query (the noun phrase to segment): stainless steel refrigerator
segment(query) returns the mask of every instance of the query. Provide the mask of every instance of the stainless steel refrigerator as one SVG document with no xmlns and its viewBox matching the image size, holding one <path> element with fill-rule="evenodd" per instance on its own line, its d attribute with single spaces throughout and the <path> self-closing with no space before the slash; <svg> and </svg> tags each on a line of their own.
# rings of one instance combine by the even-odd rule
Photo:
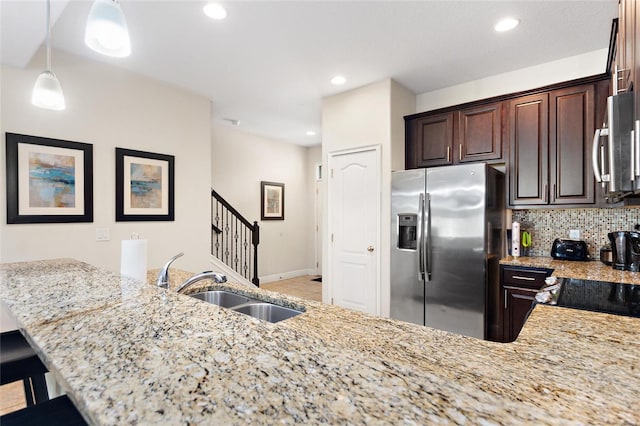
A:
<svg viewBox="0 0 640 426">
<path fill-rule="evenodd" d="M 505 188 L 503 173 L 483 163 L 461 165 L 393 172 L 392 177 L 391 285 L 391 317 L 397 319 L 483 339 L 489 338 L 498 328 L 498 289 L 499 259 L 503 256 Z"/>
</svg>

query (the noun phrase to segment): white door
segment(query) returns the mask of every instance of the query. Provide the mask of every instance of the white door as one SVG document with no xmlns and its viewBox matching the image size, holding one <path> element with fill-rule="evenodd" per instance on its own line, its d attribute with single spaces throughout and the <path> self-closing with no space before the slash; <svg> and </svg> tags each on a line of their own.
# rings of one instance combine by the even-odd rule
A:
<svg viewBox="0 0 640 426">
<path fill-rule="evenodd" d="M 322 274 L 322 204 L 322 180 L 316 180 L 315 191 L 315 239 L 315 272 L 318 276 Z"/>
<path fill-rule="evenodd" d="M 343 307 L 379 315 L 379 274 L 378 269 L 380 217 L 380 152 L 376 146 L 340 153 L 329 154 L 328 193 L 330 277 L 328 279 L 332 303 Z"/>
</svg>

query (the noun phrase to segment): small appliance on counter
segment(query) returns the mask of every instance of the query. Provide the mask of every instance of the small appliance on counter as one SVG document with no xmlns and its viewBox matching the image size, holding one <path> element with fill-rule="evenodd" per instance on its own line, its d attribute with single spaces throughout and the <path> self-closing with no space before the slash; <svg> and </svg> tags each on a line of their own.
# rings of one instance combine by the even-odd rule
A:
<svg viewBox="0 0 640 426">
<path fill-rule="evenodd" d="M 551 253 L 551 257 L 559 260 L 582 261 L 586 261 L 590 260 L 587 245 L 584 241 L 579 240 L 555 239 L 552 245 Z"/>
<path fill-rule="evenodd" d="M 640 271 L 640 232 L 634 231 L 618 231 L 609 233 L 608 236 L 611 242 L 612 254 L 612 268 L 619 270 L 625 270 L 635 272 Z"/>
<path fill-rule="evenodd" d="M 600 261 L 606 265 L 611 266 L 612 266 L 613 262 L 613 254 L 611 246 L 611 244 L 605 244 L 600 250 Z"/>
</svg>

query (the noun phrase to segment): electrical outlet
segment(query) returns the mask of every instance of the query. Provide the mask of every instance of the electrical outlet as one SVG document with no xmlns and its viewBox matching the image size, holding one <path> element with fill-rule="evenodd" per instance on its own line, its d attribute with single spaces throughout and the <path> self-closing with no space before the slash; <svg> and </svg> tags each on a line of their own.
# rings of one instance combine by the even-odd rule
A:
<svg viewBox="0 0 640 426">
<path fill-rule="evenodd" d="M 109 228 L 96 228 L 96 241 L 109 241 L 110 239 L 110 233 Z"/>
<path fill-rule="evenodd" d="M 570 230 L 569 233 L 569 238 L 573 240 L 579 240 L 580 238 L 580 230 Z"/>
</svg>

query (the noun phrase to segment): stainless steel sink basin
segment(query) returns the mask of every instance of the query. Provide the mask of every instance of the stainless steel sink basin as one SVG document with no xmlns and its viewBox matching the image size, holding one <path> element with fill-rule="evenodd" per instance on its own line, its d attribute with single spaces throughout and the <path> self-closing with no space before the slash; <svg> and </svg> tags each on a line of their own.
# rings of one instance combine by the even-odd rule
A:
<svg viewBox="0 0 640 426">
<path fill-rule="evenodd" d="M 203 301 L 228 308 L 244 304 L 250 301 L 251 299 L 245 296 L 221 290 L 216 290 L 214 291 L 207 291 L 188 294 L 190 296 Z"/>
<path fill-rule="evenodd" d="M 260 302 L 247 304 L 234 308 L 233 310 L 253 317 L 259 319 L 268 321 L 274 323 L 296 316 L 302 313 L 301 311 L 268 303 Z"/>
</svg>

